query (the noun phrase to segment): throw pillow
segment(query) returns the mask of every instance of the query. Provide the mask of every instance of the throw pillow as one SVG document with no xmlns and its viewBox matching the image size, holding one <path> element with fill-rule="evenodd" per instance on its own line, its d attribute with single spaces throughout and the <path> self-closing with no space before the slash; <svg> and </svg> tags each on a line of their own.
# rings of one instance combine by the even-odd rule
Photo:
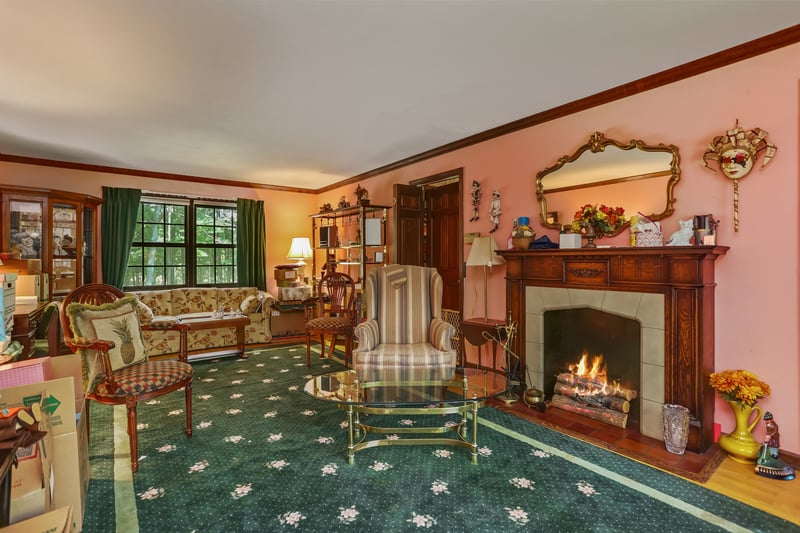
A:
<svg viewBox="0 0 800 533">
<path fill-rule="evenodd" d="M 240 308 L 243 313 L 247 315 L 257 312 L 258 309 L 261 304 L 261 302 L 256 295 L 250 295 L 245 298 L 242 302 Z"/>
<path fill-rule="evenodd" d="M 110 303 L 97 306 L 83 303 L 72 303 L 68 305 L 66 311 L 70 318 L 74 336 L 107 340 L 115 342 L 115 347 L 109 351 L 109 355 L 112 371 L 144 361 L 146 357 L 141 329 L 139 325 L 137 299 L 132 296 L 127 296 Z M 99 372 L 103 368 L 94 368 L 95 372 Z"/>
<path fill-rule="evenodd" d="M 139 321 L 142 324 L 149 324 L 154 318 L 154 313 L 150 307 L 137 298 L 137 309 Z"/>
</svg>

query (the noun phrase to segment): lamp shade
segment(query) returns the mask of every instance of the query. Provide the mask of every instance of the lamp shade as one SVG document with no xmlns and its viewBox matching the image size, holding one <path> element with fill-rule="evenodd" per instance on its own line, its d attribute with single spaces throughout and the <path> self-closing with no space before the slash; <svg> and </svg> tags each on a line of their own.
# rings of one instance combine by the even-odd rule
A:
<svg viewBox="0 0 800 533">
<path fill-rule="evenodd" d="M 305 259 L 312 257 L 312 251 L 309 238 L 298 237 L 293 239 L 286 259 L 297 260 L 301 262 Z"/>
<path fill-rule="evenodd" d="M 504 259 L 495 253 L 498 248 L 494 238 L 489 236 L 479 236 L 474 239 L 472 245 L 466 264 L 468 266 L 490 266 L 504 264 Z"/>
</svg>

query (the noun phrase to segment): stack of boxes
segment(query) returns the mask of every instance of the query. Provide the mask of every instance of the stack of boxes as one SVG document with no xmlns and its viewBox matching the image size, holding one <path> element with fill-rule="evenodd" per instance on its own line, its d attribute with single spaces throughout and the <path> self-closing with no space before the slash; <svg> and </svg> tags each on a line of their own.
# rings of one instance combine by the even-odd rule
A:
<svg viewBox="0 0 800 533">
<path fill-rule="evenodd" d="M 272 307 L 272 314 L 271 329 L 274 337 L 294 336 L 304 334 L 305 326 L 305 315 L 303 307 L 303 301 L 311 297 L 312 291 L 310 286 L 306 285 L 301 278 L 298 265 L 293 264 L 289 265 L 278 265 L 275 269 L 274 273 L 279 292 L 277 304 Z"/>
<path fill-rule="evenodd" d="M 39 404 L 44 418 L 39 426 L 48 432 L 41 441 L 17 453 L 19 466 L 11 471 L 10 523 L 15 524 L 20 531 L 33 531 L 36 525 L 25 520 L 40 521 L 46 518 L 50 525 L 69 516 L 69 531 L 81 531 L 85 501 L 90 475 L 88 452 L 88 426 L 83 412 L 86 408 L 82 388 L 80 356 L 75 354 L 50 358 L 45 357 L 0 366 L 0 409 Z M 62 531 L 57 526 L 51 525 L 47 530 Z"/>
</svg>

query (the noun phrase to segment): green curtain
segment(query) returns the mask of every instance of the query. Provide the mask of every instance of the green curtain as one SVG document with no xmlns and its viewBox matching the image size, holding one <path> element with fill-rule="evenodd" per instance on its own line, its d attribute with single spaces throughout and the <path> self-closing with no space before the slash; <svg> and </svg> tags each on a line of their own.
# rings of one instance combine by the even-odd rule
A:
<svg viewBox="0 0 800 533">
<path fill-rule="evenodd" d="M 140 203 L 141 191 L 135 189 L 115 188 L 102 186 L 103 199 L 101 223 L 102 259 L 102 274 L 104 283 L 115 286 L 121 290 L 124 284 L 127 265 L 136 224 L 137 213 Z"/>
<path fill-rule="evenodd" d="M 261 290 L 266 290 L 265 243 L 266 245 L 264 206 L 263 201 L 238 198 L 237 203 L 237 270 L 239 286 L 248 287 L 256 287 Z"/>
</svg>

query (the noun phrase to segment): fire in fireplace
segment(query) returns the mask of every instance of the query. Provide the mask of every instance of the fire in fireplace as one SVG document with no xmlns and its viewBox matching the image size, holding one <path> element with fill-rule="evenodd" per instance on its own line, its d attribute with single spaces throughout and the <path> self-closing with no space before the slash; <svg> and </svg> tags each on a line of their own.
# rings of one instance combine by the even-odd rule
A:
<svg viewBox="0 0 800 533">
<path fill-rule="evenodd" d="M 638 396 L 637 391 L 623 386 L 616 380 L 609 381 L 606 366 L 601 355 L 593 355 L 589 364 L 589 354 L 584 351 L 578 363 L 570 364 L 569 370 L 558 374 L 550 405 L 622 428 L 626 428 L 631 407 L 630 402 Z"/>
<path fill-rule="evenodd" d="M 638 321 L 611 313 L 589 308 L 547 310 L 544 315 L 544 360 L 545 392 L 552 391 L 551 405 L 623 428 L 630 427 L 638 430 L 640 417 L 638 401 L 632 410 L 631 402 L 637 398 L 641 377 L 641 326 Z"/>
</svg>

